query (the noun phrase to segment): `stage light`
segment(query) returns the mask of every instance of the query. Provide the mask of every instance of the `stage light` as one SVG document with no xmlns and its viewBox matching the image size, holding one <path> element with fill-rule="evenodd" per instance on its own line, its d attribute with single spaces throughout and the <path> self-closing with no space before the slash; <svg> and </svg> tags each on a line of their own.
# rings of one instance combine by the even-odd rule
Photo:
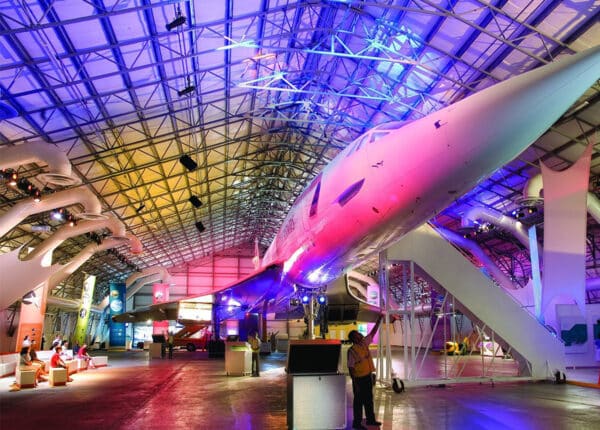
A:
<svg viewBox="0 0 600 430">
<path fill-rule="evenodd" d="M 71 214 L 70 213 L 67 217 L 67 222 L 69 226 L 74 227 L 76 225 L 76 221 L 75 217 Z"/>
<path fill-rule="evenodd" d="M 182 155 L 179 160 L 182 165 L 186 167 L 189 171 L 194 171 L 197 167 L 197 163 L 193 160 L 187 155 Z"/>
<path fill-rule="evenodd" d="M 189 94 L 194 92 L 196 89 L 197 88 L 193 85 L 188 85 L 188 86 L 178 91 L 178 96 L 181 97 Z"/>
<path fill-rule="evenodd" d="M 195 223 L 195 225 L 199 232 L 201 233 L 206 230 L 202 222 L 200 221 L 199 221 Z"/>
<path fill-rule="evenodd" d="M 60 210 L 55 210 L 51 212 L 51 218 L 57 221 L 62 221 L 63 219 L 63 209 L 58 209 Z"/>
<path fill-rule="evenodd" d="M 317 302 L 321 305 L 325 304 L 327 300 L 325 295 L 322 295 L 322 294 L 317 297 Z"/>
<path fill-rule="evenodd" d="M 13 171 L 12 172 L 8 172 L 8 174 L 7 178 L 9 182 L 9 185 L 14 186 L 16 186 L 18 182 L 18 176 L 17 172 Z"/>
<path fill-rule="evenodd" d="M 194 207 L 199 208 L 202 204 L 202 203 L 198 197 L 194 195 L 193 195 L 189 197 L 189 201 Z"/>
<path fill-rule="evenodd" d="M 304 294 L 301 299 L 302 303 L 304 304 L 308 304 L 310 300 L 310 297 L 306 294 Z"/>
<path fill-rule="evenodd" d="M 182 15 L 179 15 L 172 21 L 166 25 L 167 32 L 168 31 L 170 31 L 175 28 L 183 25 L 186 21 L 186 17 Z"/>
</svg>

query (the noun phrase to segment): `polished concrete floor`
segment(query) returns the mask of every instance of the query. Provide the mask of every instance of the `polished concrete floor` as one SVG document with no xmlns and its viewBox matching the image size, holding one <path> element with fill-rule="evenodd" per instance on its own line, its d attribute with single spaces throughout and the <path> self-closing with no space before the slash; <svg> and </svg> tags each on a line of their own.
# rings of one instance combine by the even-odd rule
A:
<svg viewBox="0 0 600 430">
<path fill-rule="evenodd" d="M 224 429 L 287 429 L 287 379 L 284 371 L 285 355 L 276 353 L 263 358 L 261 376 L 257 378 L 248 376 L 225 376 L 224 359 L 209 359 L 205 352 L 191 352 L 175 351 L 174 360 L 148 359 L 148 353 L 143 351 L 109 352 L 109 366 L 73 375 L 73 381 L 65 387 L 50 387 L 44 382 L 37 388 L 10 392 L 9 387 L 15 378 L 7 377 L 0 379 L 0 430 L 25 429 Z M 415 387 L 397 395 L 391 388 L 379 386 L 375 391 L 376 414 L 386 429 L 600 429 L 600 389 L 569 384 L 557 385 L 547 382 L 512 382 Z M 347 380 L 346 428 L 351 428 L 351 388 Z M 582 379 L 597 380 L 598 369 L 583 370 Z"/>
</svg>

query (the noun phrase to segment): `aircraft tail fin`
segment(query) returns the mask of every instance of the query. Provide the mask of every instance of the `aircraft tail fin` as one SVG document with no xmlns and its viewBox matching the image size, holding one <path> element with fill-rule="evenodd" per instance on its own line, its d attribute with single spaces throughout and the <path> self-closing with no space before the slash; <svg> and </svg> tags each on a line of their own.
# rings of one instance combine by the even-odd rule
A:
<svg viewBox="0 0 600 430">
<path fill-rule="evenodd" d="M 257 270 L 259 269 L 261 262 L 259 248 L 258 242 L 258 238 L 255 238 L 254 255 L 255 256 L 251 259 L 254 265 L 254 269 Z"/>
</svg>

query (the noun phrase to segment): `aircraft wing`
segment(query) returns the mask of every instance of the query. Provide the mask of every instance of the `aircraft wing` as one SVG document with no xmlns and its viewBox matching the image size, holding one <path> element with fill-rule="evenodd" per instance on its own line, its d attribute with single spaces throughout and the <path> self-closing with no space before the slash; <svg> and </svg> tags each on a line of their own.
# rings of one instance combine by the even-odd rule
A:
<svg viewBox="0 0 600 430">
<path fill-rule="evenodd" d="M 214 307 L 219 320 L 243 316 L 247 312 L 255 312 L 260 310 L 262 304 L 270 302 L 292 292 L 291 285 L 282 279 L 282 266 L 274 265 L 262 269 L 247 276 L 226 287 L 212 293 L 214 297 Z M 191 296 L 181 299 L 152 305 L 114 316 L 111 319 L 116 322 L 144 322 L 150 320 L 154 321 L 178 319 L 179 303 L 183 301 L 193 301 L 203 296 Z"/>
<path fill-rule="evenodd" d="M 179 301 L 172 302 L 167 302 L 136 309 L 135 311 L 123 313 L 112 317 L 113 322 L 145 322 L 149 320 L 155 321 L 166 320 L 176 320 L 178 317 Z"/>
</svg>

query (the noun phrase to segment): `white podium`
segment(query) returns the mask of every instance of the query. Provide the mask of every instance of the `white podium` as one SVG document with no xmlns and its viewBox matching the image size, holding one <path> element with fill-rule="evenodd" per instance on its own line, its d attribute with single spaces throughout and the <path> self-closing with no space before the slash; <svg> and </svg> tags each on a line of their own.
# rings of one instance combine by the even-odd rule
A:
<svg viewBox="0 0 600 430">
<path fill-rule="evenodd" d="M 344 429 L 346 425 L 347 404 L 346 399 L 346 376 L 338 373 L 341 345 L 340 340 L 307 340 L 305 341 L 291 341 L 289 345 L 288 358 L 286 369 L 288 373 L 287 382 L 288 411 L 287 418 L 288 428 L 301 430 L 318 429 Z"/>
<path fill-rule="evenodd" d="M 151 359 L 158 358 L 162 358 L 161 349 L 161 344 L 159 343 L 151 343 L 149 346 L 149 356 Z"/>
<path fill-rule="evenodd" d="M 331 375 L 290 375 L 291 382 L 287 383 L 291 385 L 292 422 L 291 428 L 300 430 L 319 429 L 346 429 L 346 415 L 347 411 L 346 390 L 346 375 Z"/>
<path fill-rule="evenodd" d="M 246 342 L 225 342 L 225 369 L 228 376 L 232 375 L 243 376 L 251 373 L 252 358 L 251 354 L 252 354 Z"/>
</svg>

